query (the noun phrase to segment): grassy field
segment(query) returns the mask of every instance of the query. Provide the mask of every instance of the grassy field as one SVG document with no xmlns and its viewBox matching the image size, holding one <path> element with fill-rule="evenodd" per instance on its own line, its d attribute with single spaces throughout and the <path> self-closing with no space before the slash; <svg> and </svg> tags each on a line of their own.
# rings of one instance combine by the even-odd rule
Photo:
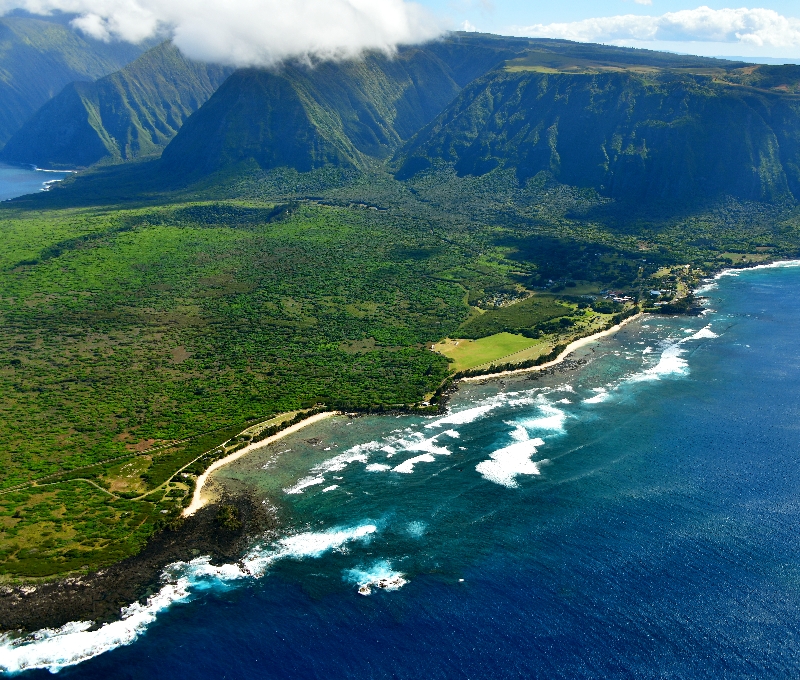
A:
<svg viewBox="0 0 800 680">
<path fill-rule="evenodd" d="M 518 353 L 533 347 L 538 347 L 544 343 L 540 340 L 527 338 L 519 335 L 505 332 L 476 340 L 466 339 L 447 339 L 433 346 L 433 350 L 453 360 L 451 364 L 451 370 L 455 372 L 469 370 Z"/>
</svg>

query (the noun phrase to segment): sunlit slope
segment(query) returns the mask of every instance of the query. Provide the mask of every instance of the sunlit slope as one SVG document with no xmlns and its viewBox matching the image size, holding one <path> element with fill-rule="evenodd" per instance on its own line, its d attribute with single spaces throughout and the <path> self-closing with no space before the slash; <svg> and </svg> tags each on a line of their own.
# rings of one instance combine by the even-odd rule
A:
<svg viewBox="0 0 800 680">
<path fill-rule="evenodd" d="M 12 138 L 0 154 L 0 158 L 9 162 L 34 163 L 43 167 L 77 167 L 90 165 L 104 158 L 124 160 L 160 152 L 175 135 L 186 118 L 206 101 L 234 69 L 187 60 L 171 43 L 164 43 L 149 51 L 127 67 L 94 83 L 74 82 L 41 108 Z"/>
<path fill-rule="evenodd" d="M 401 179 L 425 170 L 436 160 L 452 164 L 459 175 L 482 175 L 498 167 L 513 168 L 522 182 L 545 170 L 563 184 L 594 188 L 601 194 L 624 200 L 684 201 L 728 195 L 747 200 L 774 201 L 800 195 L 800 98 L 776 88 L 755 87 L 744 83 L 758 81 L 737 71 L 707 69 L 710 73 L 646 68 L 628 69 L 615 67 L 533 64 L 519 60 L 469 85 L 438 119 L 419 134 L 400 152 L 397 162 Z"/>
<path fill-rule="evenodd" d="M 37 109 L 73 81 L 91 81 L 122 68 L 143 52 L 147 47 L 115 42 L 107 43 L 91 40 L 55 20 L 38 19 L 18 16 L 0 17 L 0 147 L 6 142 Z"/>
</svg>

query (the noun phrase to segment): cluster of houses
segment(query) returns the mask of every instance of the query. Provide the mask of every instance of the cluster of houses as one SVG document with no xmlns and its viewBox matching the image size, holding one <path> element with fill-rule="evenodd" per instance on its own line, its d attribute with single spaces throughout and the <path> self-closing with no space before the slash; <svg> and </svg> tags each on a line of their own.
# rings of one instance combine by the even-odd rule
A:
<svg viewBox="0 0 800 680">
<path fill-rule="evenodd" d="M 623 292 L 608 290 L 604 291 L 601 291 L 601 295 L 606 299 L 612 300 L 617 303 L 622 303 L 633 302 L 634 300 L 633 296 L 625 295 Z"/>
</svg>

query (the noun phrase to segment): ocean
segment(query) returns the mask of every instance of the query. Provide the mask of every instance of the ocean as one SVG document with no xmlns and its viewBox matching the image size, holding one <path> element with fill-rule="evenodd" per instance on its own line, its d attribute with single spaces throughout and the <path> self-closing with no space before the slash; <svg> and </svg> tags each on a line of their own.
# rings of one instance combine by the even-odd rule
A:
<svg viewBox="0 0 800 680">
<path fill-rule="evenodd" d="M 557 372 L 462 386 L 443 417 L 336 417 L 238 460 L 218 473 L 233 488 L 245 486 L 277 502 L 286 532 L 279 540 L 257 542 L 241 563 L 213 567 L 203 558 L 169 567 L 162 590 L 147 603 L 130 607 L 124 620 L 92 630 L 86 622 L 0 645 L 0 666 L 36 679 L 57 671 L 64 678 L 618 678 L 786 678 L 800 675 L 800 300 L 800 266 L 784 265 L 730 273 L 705 286 L 708 311 L 700 317 L 645 317 L 574 355 L 582 363 Z"/>
<path fill-rule="evenodd" d="M 29 166 L 11 166 L 0 163 L 0 202 L 24 195 L 39 192 L 53 182 L 63 180 L 70 173 L 35 169 Z"/>
</svg>

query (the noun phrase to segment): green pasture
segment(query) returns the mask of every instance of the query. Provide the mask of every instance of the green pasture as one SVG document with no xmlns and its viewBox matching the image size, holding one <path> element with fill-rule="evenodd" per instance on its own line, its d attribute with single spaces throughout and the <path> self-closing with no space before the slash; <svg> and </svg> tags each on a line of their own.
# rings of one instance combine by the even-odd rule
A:
<svg viewBox="0 0 800 680">
<path fill-rule="evenodd" d="M 438 352 L 452 360 L 451 369 L 454 372 L 469 370 L 510 356 L 543 344 L 541 340 L 533 339 L 505 332 L 475 340 L 462 338 L 453 340 L 447 339 L 433 346 L 434 351 Z"/>
</svg>

